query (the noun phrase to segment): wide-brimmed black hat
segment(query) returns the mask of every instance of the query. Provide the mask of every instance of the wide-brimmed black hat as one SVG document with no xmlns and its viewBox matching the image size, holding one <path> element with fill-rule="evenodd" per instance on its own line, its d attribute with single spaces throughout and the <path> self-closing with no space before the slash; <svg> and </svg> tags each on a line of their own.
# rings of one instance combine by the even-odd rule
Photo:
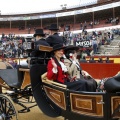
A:
<svg viewBox="0 0 120 120">
<path fill-rule="evenodd" d="M 53 50 L 50 52 L 53 52 L 57 50 L 63 49 L 67 48 L 61 44 L 57 44 L 53 46 Z"/>
<path fill-rule="evenodd" d="M 43 29 L 36 29 L 35 32 L 34 37 L 38 36 L 36 35 L 45 36 L 44 31 L 43 33 Z"/>
<path fill-rule="evenodd" d="M 51 24 L 49 28 L 49 30 L 58 30 L 59 28 L 58 29 L 57 24 Z"/>
<path fill-rule="evenodd" d="M 63 50 L 66 52 L 70 50 L 74 50 L 78 51 L 79 49 L 79 47 L 78 46 L 70 45 L 69 46 L 65 46 L 67 47 Z"/>
</svg>

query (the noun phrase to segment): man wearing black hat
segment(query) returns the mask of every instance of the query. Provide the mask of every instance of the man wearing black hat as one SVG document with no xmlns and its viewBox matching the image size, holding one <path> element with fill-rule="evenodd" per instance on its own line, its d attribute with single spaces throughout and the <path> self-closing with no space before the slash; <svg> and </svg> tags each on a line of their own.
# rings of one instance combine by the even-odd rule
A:
<svg viewBox="0 0 120 120">
<path fill-rule="evenodd" d="M 60 35 L 59 37 L 58 30 L 59 30 L 57 26 L 57 24 L 51 24 L 50 28 L 48 29 L 51 31 L 51 35 L 47 38 L 46 39 L 46 40 L 50 45 L 52 47 L 57 44 L 63 44 L 63 42 L 64 42 L 62 37 Z"/>
<path fill-rule="evenodd" d="M 44 57 L 45 53 L 44 52 L 40 52 L 39 49 L 39 45 L 50 46 L 46 41 L 44 37 L 45 37 L 45 34 L 43 33 L 43 29 L 36 29 L 35 32 L 34 36 L 35 38 L 35 43 L 34 41 L 35 47 L 35 51 L 34 51 L 31 53 L 32 57 Z"/>
</svg>

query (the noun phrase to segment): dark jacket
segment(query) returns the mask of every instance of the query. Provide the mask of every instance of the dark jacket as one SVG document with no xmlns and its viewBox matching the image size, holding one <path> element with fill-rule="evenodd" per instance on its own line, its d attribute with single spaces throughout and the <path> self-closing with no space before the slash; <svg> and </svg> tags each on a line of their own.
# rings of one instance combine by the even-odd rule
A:
<svg viewBox="0 0 120 120">
<path fill-rule="evenodd" d="M 17 53 L 17 51 L 15 47 L 12 49 L 12 57 L 15 58 Z"/>
<path fill-rule="evenodd" d="M 46 41 L 46 40 L 42 38 L 43 39 L 41 39 L 37 41 L 35 41 L 35 47 L 36 49 L 38 45 L 50 46 Z"/>
<path fill-rule="evenodd" d="M 110 60 L 106 60 L 106 63 L 110 63 Z"/>
<path fill-rule="evenodd" d="M 89 60 L 89 63 L 96 63 L 96 61 L 94 60 Z"/>
<path fill-rule="evenodd" d="M 87 63 L 87 60 L 86 59 L 82 59 L 81 58 L 80 63 Z"/>
<path fill-rule="evenodd" d="M 43 58 L 45 56 L 45 52 L 41 51 L 39 51 L 39 45 L 50 46 L 45 40 L 45 38 L 44 40 L 43 38 L 39 40 L 33 43 L 35 43 L 35 49 L 31 54 L 32 57 L 39 57 Z"/>
<path fill-rule="evenodd" d="M 46 39 L 47 43 L 52 47 L 57 44 L 63 44 L 64 42 L 63 38 L 62 37 L 57 34 L 59 33 L 53 33 L 55 34 L 51 35 L 47 38 Z"/>
</svg>

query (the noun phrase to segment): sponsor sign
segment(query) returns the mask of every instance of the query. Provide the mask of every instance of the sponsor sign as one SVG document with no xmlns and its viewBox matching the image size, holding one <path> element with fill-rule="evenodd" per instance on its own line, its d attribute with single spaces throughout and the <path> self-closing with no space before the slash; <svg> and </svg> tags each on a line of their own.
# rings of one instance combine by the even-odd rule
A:
<svg viewBox="0 0 120 120">
<path fill-rule="evenodd" d="M 43 15 L 40 15 L 40 18 L 52 18 L 56 17 L 56 14 L 47 14 Z"/>
<path fill-rule="evenodd" d="M 30 17 L 23 17 L 23 20 L 30 20 L 32 18 Z"/>
<path fill-rule="evenodd" d="M 76 14 L 75 13 L 75 11 L 72 11 L 68 12 L 56 13 L 56 17 L 69 16 Z"/>
<path fill-rule="evenodd" d="M 86 8 L 88 9 L 83 9 L 83 13 L 86 13 L 93 12 L 92 8 Z"/>
<path fill-rule="evenodd" d="M 0 21 L 3 21 L 3 18 L 0 18 Z"/>
<path fill-rule="evenodd" d="M 83 48 L 88 48 L 92 46 L 92 45 L 91 41 L 87 40 L 83 40 L 81 41 L 77 41 L 76 40 L 75 45 L 80 47 Z"/>
<path fill-rule="evenodd" d="M 95 7 L 92 8 L 94 12 L 97 11 L 106 9 L 110 9 L 111 8 L 120 6 L 120 2 L 115 2 L 117 3 L 106 4 L 108 5 L 103 5 Z"/>
<path fill-rule="evenodd" d="M 75 12 L 75 16 L 77 14 L 82 14 L 83 12 L 83 10 L 76 10 Z"/>
<path fill-rule="evenodd" d="M 59 17 L 68 16 L 80 14 L 92 12 L 98 11 L 111 8 L 120 6 L 120 0 L 119 2 L 109 3 L 111 4 L 103 5 L 99 6 L 90 8 L 79 10 L 75 10 L 67 12 L 63 12 L 54 14 L 45 14 L 37 16 L 30 16 L 26 17 L 28 16 L 24 17 L 9 17 L 11 18 L 7 17 L 3 17 L 3 19 L 1 16 L 0 21 L 10 21 L 25 20 L 38 19 L 43 18 L 41 19 L 46 18 L 52 18 Z M 5 15 L 3 14 L 2 13 L 1 11 L 1 14 L 2 15 Z"/>
<path fill-rule="evenodd" d="M 20 17 L 12 17 L 9 19 L 7 20 L 16 21 L 21 19 L 21 17 Z"/>
<path fill-rule="evenodd" d="M 39 16 L 31 16 L 31 19 L 39 19 Z"/>
</svg>

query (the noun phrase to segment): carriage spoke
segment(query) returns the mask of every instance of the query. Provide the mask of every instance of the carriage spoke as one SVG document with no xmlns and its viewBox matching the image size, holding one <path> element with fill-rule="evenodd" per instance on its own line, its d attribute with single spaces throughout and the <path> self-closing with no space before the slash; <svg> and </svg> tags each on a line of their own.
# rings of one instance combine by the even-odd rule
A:
<svg viewBox="0 0 120 120">
<path fill-rule="evenodd" d="M 8 96 L 1 94 L 0 95 L 0 110 L 4 117 L 4 120 L 10 120 L 15 119 L 13 120 L 18 120 L 17 112 L 13 102 Z"/>
</svg>

